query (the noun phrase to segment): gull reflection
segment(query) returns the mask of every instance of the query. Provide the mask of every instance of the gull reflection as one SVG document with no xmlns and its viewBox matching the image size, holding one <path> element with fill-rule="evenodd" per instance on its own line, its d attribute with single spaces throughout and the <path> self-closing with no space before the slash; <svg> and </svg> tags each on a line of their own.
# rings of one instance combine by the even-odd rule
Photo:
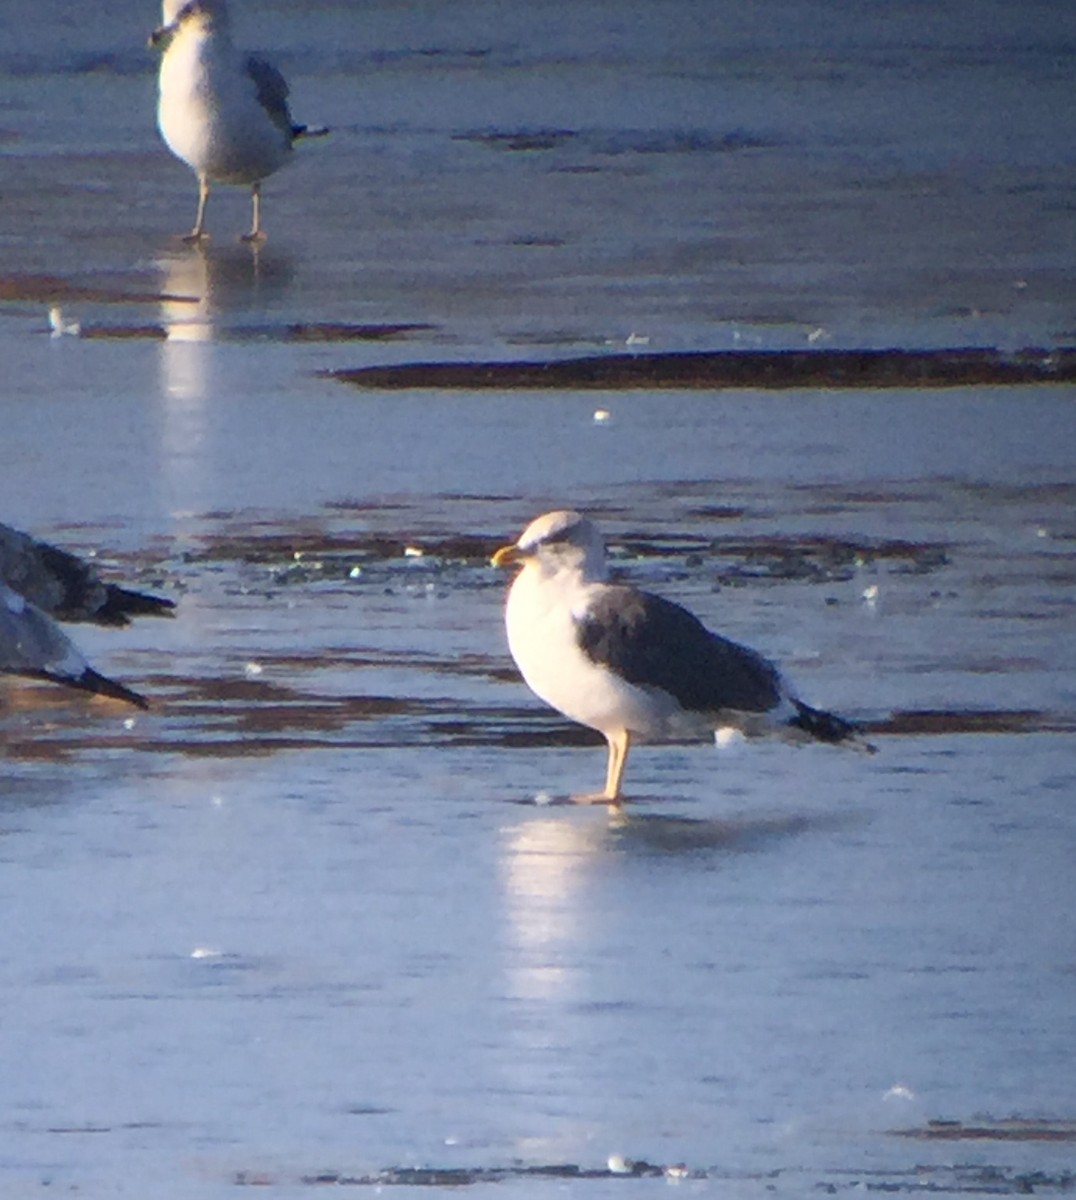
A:
<svg viewBox="0 0 1076 1200">
<path fill-rule="evenodd" d="M 580 913 L 586 910 L 580 896 L 587 883 L 589 865 L 600 848 L 605 833 L 600 823 L 553 818 L 532 819 L 507 832 L 508 842 L 500 859 L 510 948 L 507 972 L 510 993 L 523 999 L 538 999 L 560 995 L 569 989 L 574 975 L 572 941 L 580 933 Z"/>
<path fill-rule="evenodd" d="M 158 263 L 162 273 L 161 290 L 161 319 L 168 341 L 207 341 L 212 337 L 212 318 L 208 255 L 195 248 L 169 255 Z"/>
<path fill-rule="evenodd" d="M 205 405 L 209 391 L 210 352 L 213 335 L 213 315 L 208 256 L 196 249 L 184 250 L 161 260 L 161 321 L 167 336 L 160 346 L 159 368 L 160 378 L 162 484 L 166 489 L 168 506 L 176 517 L 199 507 L 198 498 L 204 494 L 207 466 L 207 423 Z"/>
<path fill-rule="evenodd" d="M 570 998 L 583 984 L 583 975 L 614 938 L 623 935 L 615 904 L 603 892 L 603 880 L 608 881 L 610 872 L 603 864 L 669 860 L 681 863 L 688 857 L 709 859 L 764 852 L 788 839 L 843 827 L 850 819 L 844 814 L 791 812 L 741 814 L 712 820 L 613 808 L 604 819 L 593 809 L 581 814 L 558 811 L 555 815 L 528 820 L 508 830 L 500 863 L 506 922 L 506 970 L 511 995 L 525 999 Z"/>
<path fill-rule="evenodd" d="M 161 322 L 167 336 L 160 346 L 159 390 L 162 413 L 162 481 L 169 494 L 169 505 L 175 513 L 198 511 L 212 490 L 214 463 L 209 405 L 221 386 L 222 372 L 230 361 L 218 343 L 266 337 L 265 309 L 291 286 L 292 262 L 286 255 L 243 246 L 199 244 L 170 249 L 156 263 L 160 272 Z"/>
<path fill-rule="evenodd" d="M 267 304 L 286 292 L 293 279 L 293 266 L 289 257 L 274 250 L 227 245 L 214 247 L 206 242 L 171 250 L 157 262 L 161 273 L 162 324 L 170 341 L 212 341 L 225 329 L 233 337 L 241 337 L 244 326 L 265 327 L 258 322 Z"/>
<path fill-rule="evenodd" d="M 709 1008 L 706 996 L 712 981 L 703 966 L 680 962 L 669 954 L 668 933 L 686 921 L 705 938 L 709 924 L 701 906 L 720 905 L 721 889 L 711 886 L 715 866 L 745 854 L 763 853 L 815 827 L 814 817 L 799 814 L 698 819 L 631 809 L 605 811 L 592 807 L 565 806 L 530 818 L 516 818 L 502 829 L 498 858 L 502 924 L 499 942 L 504 1013 L 498 1087 L 524 1104 L 530 1121 L 526 1152 L 550 1157 L 589 1154 L 632 1124 L 653 1121 L 652 1096 L 679 1094 L 701 1104 L 695 1047 L 705 1040 Z M 648 1088 L 633 1095 L 618 1094 L 626 1061 L 645 1059 Z M 720 959 L 720 941 L 734 917 L 717 909 L 715 942 L 699 952 L 702 959 Z M 596 1113 L 590 1097 L 618 1097 L 609 1112 Z"/>
</svg>

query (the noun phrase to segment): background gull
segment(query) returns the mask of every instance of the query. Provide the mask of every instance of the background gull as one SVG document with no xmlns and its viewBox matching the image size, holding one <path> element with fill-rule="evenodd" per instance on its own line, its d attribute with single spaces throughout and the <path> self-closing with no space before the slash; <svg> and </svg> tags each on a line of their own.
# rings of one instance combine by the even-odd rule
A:
<svg viewBox="0 0 1076 1200">
<path fill-rule="evenodd" d="M 62 621 L 95 623 L 101 625 L 126 626 L 134 615 L 170 615 L 175 606 L 172 600 L 131 590 L 103 581 L 93 567 L 75 555 L 0 523 L 0 580 L 44 612 Z"/>
<path fill-rule="evenodd" d="M 554 511 L 533 520 L 516 543 L 497 550 L 493 565 L 522 564 L 507 596 L 506 621 L 510 650 L 526 682 L 538 696 L 573 720 L 602 732 L 608 743 L 609 757 L 604 791 L 577 798 L 620 803 L 626 758 L 633 740 L 678 740 L 709 735 L 723 728 L 737 729 L 749 736 L 775 735 L 793 741 L 858 742 L 856 726 L 835 715 L 810 707 L 796 697 L 775 666 L 756 651 L 708 631 L 694 615 L 673 602 L 626 585 L 608 583 L 603 540 L 593 522 L 575 511 Z"/>
<path fill-rule="evenodd" d="M 327 132 L 293 124 L 287 102 L 288 86 L 280 72 L 263 57 L 239 51 L 233 44 L 226 0 L 163 0 L 163 24 L 151 35 L 151 44 L 163 50 L 159 76 L 158 127 L 169 149 L 197 173 L 199 194 L 196 222 L 186 240 L 198 241 L 205 237 L 205 213 L 210 183 L 250 185 L 252 197 L 252 226 L 242 240 L 259 241 L 264 238 L 260 221 L 260 183 L 289 160 L 295 139 Z"/>
<path fill-rule="evenodd" d="M 0 672 L 31 678 L 38 678 L 122 700 L 142 708 L 149 707 L 144 698 L 134 691 L 94 670 L 55 622 L 42 611 L 4 583 L 0 582 Z"/>
<path fill-rule="evenodd" d="M 146 708 L 146 701 L 137 693 L 93 670 L 54 619 L 124 627 L 136 615 L 170 615 L 175 604 L 166 598 L 145 594 L 104 582 L 91 567 L 76 556 L 5 525 L 0 525 L 0 672 L 33 678 L 40 678 L 111 697 Z"/>
</svg>

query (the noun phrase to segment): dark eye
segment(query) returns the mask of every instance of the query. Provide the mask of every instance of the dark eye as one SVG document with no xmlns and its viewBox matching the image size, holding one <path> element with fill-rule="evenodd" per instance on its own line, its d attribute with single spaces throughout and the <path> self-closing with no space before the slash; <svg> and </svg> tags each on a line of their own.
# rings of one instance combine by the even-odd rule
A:
<svg viewBox="0 0 1076 1200">
<path fill-rule="evenodd" d="M 576 526 L 567 526 L 562 529 L 550 533 L 543 537 L 540 544 L 553 545 L 571 543 L 576 529 Z"/>
</svg>

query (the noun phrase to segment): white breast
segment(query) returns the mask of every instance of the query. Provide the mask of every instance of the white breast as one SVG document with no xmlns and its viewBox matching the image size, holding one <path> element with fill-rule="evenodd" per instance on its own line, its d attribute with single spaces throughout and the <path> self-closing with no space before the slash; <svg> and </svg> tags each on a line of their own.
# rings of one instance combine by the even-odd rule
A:
<svg viewBox="0 0 1076 1200">
<path fill-rule="evenodd" d="M 285 163 L 291 152 L 291 134 L 274 123 L 259 103 L 254 82 L 246 72 L 244 61 L 229 43 L 222 44 L 193 30 L 180 30 L 160 63 L 158 121 L 162 136 L 174 154 L 214 182 L 248 184 L 266 177 Z"/>
<path fill-rule="evenodd" d="M 632 685 L 605 666 L 594 663 L 578 645 L 573 613 L 580 612 L 590 590 L 602 584 L 579 585 L 579 580 L 540 578 L 537 570 L 524 567 L 510 589 L 506 611 L 506 624 L 510 650 L 528 686 L 543 700 L 573 720 L 611 735 L 627 729 L 639 737 L 652 740 L 692 736 L 699 732 L 697 717 L 688 721 L 672 697 L 663 692 Z"/>
</svg>

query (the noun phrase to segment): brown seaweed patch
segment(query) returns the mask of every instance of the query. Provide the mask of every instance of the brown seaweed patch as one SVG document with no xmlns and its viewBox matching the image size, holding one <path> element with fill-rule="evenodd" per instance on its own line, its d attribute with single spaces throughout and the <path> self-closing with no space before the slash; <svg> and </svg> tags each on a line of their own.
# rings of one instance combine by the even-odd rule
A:
<svg viewBox="0 0 1076 1200">
<path fill-rule="evenodd" d="M 895 1136 L 930 1141 L 954 1141 L 977 1140 L 1030 1142 L 1076 1142 L 1076 1120 L 1068 1119 L 1057 1120 L 1018 1118 L 1014 1117 L 995 1121 L 986 1120 L 969 1124 L 955 1120 L 932 1120 L 923 1126 L 893 1131 Z"/>
<path fill-rule="evenodd" d="M 17 689 L 5 682 L 0 698 L 18 698 L 21 703 L 0 706 L 0 731 L 5 755 L 12 759 L 58 761 L 81 749 L 135 751 L 217 758 L 264 756 L 287 750 L 399 748 L 425 744 L 460 747 L 529 747 L 597 745 L 600 736 L 538 708 L 472 704 L 445 697 L 415 699 L 395 694 L 330 694 L 266 678 L 235 675 L 209 677 L 162 675 L 139 678 L 136 682 L 153 700 L 150 719 L 117 725 L 118 704 L 70 696 L 66 689 L 39 687 Z M 490 658 L 463 660 L 343 652 L 333 656 L 335 666 L 412 668 L 453 675 L 481 675 L 503 680 L 516 677 L 514 670 Z M 308 670 L 322 660 L 294 654 L 263 660 L 261 667 L 279 672 Z"/>
<path fill-rule="evenodd" d="M 410 552 L 420 548 L 423 556 L 488 564 L 491 555 L 504 541 L 504 536 L 458 534 L 409 536 L 405 534 L 355 533 L 333 533 L 323 529 L 293 530 L 255 534 L 222 534 L 203 539 L 202 548 L 187 555 L 188 561 L 240 561 L 253 563 L 312 562 L 335 558 L 350 561 L 403 559 Z"/>
<path fill-rule="evenodd" d="M 503 130 L 490 129 L 470 131 L 453 135 L 453 140 L 470 142 L 501 150 L 530 152 L 552 150 L 574 139 L 578 136 L 575 130 L 556 128 L 539 128 L 535 129 Z"/>
<path fill-rule="evenodd" d="M 168 336 L 167 330 L 161 325 L 119 325 L 107 326 L 82 324 L 79 336 L 84 339 L 103 340 L 165 340 Z"/>
<path fill-rule="evenodd" d="M 140 752 L 223 758 L 270 755 L 284 750 L 410 748 L 416 745 L 515 749 L 599 746 L 601 735 L 535 706 L 477 704 L 448 697 L 414 698 L 391 694 L 330 694 L 261 678 L 160 676 L 131 680 L 154 701 L 148 718 L 117 722 L 117 704 L 69 696 L 65 689 L 29 688 L 16 705 L 5 703 L 0 713 L 4 752 L 10 759 L 59 761 L 80 750 Z M 862 722 L 863 733 L 873 736 L 920 734 L 1009 734 L 1076 731 L 1076 715 L 1023 711 L 898 712 L 887 718 Z M 515 678 L 514 670 L 486 659 L 467 663 L 410 661 L 371 655 L 341 658 L 335 665 L 411 667 L 449 674 L 481 675 L 500 680 Z M 296 655 L 294 666 L 309 669 L 312 661 Z M 284 659 L 271 664 L 284 670 Z"/>
<path fill-rule="evenodd" d="M 720 557 L 735 560 L 719 572 L 719 582 L 733 584 L 749 580 L 770 579 L 822 582 L 850 579 L 859 570 L 882 561 L 905 573 L 926 574 L 944 567 L 949 561 L 947 548 L 938 543 L 914 542 L 902 539 L 874 540 L 853 540 L 820 535 L 804 535 L 792 537 L 763 536 L 745 539 L 723 539 L 713 544 L 714 553 Z"/>
<path fill-rule="evenodd" d="M 415 332 L 422 332 L 434 329 L 434 325 L 419 323 L 376 324 L 352 324 L 324 322 L 320 323 L 293 323 L 285 327 L 286 340 L 308 342 L 375 341 L 394 340 Z"/>
<path fill-rule="evenodd" d="M 251 1187 L 297 1186 L 371 1188 L 402 1187 L 440 1189 L 456 1189 L 491 1184 L 548 1180 L 562 1185 L 659 1178 L 672 1182 L 687 1180 L 731 1184 L 738 1195 L 744 1184 L 760 1185 L 768 1192 L 780 1186 L 781 1194 L 835 1194 L 847 1191 L 898 1194 L 959 1194 L 1024 1195 L 1041 1192 L 1070 1193 L 1076 1185 L 1076 1176 L 1070 1170 L 1024 1170 L 992 1164 L 917 1164 L 911 1168 L 883 1170 L 839 1167 L 817 1171 L 802 1167 L 738 1172 L 716 1167 L 693 1167 L 683 1163 L 661 1164 L 612 1156 L 605 1167 L 591 1167 L 573 1163 L 526 1164 L 519 1163 L 503 1166 L 395 1166 L 368 1173 L 352 1174 L 332 1169 L 292 1176 L 262 1169 L 240 1170 L 230 1177 L 234 1186 Z"/>
<path fill-rule="evenodd" d="M 897 710 L 884 719 L 865 722 L 863 726 L 864 732 L 877 735 L 1006 734 L 1023 734 L 1039 732 L 1063 733 L 1076 731 L 1076 714 L 1047 712 L 1039 710 Z"/>
<path fill-rule="evenodd" d="M 304 1185 L 317 1186 L 457 1188 L 513 1180 L 537 1179 L 566 1180 L 605 1180 L 619 1178 L 666 1178 L 670 1179 L 705 1178 L 706 1172 L 694 1172 L 682 1164 L 663 1166 L 640 1160 L 622 1160 L 604 1168 L 588 1168 L 576 1164 L 516 1165 L 505 1167 L 470 1167 L 402 1166 L 386 1168 L 371 1174 L 348 1174 L 335 1171 L 318 1172 L 301 1176 L 299 1182 Z M 270 1186 L 276 1181 L 267 1173 L 241 1171 L 232 1181 L 240 1186 Z"/>
<path fill-rule="evenodd" d="M 359 723 L 426 715 L 430 706 L 399 697 L 378 695 L 328 696 L 261 679 L 226 677 L 181 680 L 179 690 L 173 678 L 169 708 L 186 722 L 192 722 L 208 734 L 214 730 L 242 743 L 248 752 L 267 739 L 272 749 L 277 749 L 282 738 L 291 746 L 325 744 L 326 735 L 336 735 Z"/>
<path fill-rule="evenodd" d="M 0 747 L 4 758 L 14 761 L 59 763 L 83 748 L 120 748 L 128 750 L 143 748 L 142 717 L 132 718 L 132 708 L 118 699 L 76 690 L 57 684 L 38 683 L 14 677 L 2 677 L 0 681 Z M 158 706 L 151 700 L 150 712 Z"/>
<path fill-rule="evenodd" d="M 988 348 L 973 347 L 938 350 L 784 350 L 609 354 L 547 361 L 431 362 L 321 371 L 319 375 L 362 388 L 391 389 L 531 389 L 554 390 L 607 389 L 785 389 L 794 387 L 837 388 L 950 387 L 1070 382 L 1076 378 L 1076 348 L 1027 348 L 1011 354 Z"/>
<path fill-rule="evenodd" d="M 284 326 L 246 327 L 225 336 L 227 340 L 247 340 L 262 339 L 285 342 L 318 342 L 329 343 L 355 341 L 393 341 L 416 331 L 429 330 L 432 326 L 416 324 L 372 325 L 351 325 L 336 323 L 301 323 Z M 84 323 L 80 326 L 79 336 L 84 339 L 113 340 L 136 339 L 165 340 L 169 331 L 162 325 L 88 325 Z"/>
<path fill-rule="evenodd" d="M 849 577 L 857 570 L 884 561 L 905 572 L 926 574 L 948 564 L 947 548 L 940 544 L 902 540 L 841 539 L 822 535 L 718 539 L 705 535 L 672 532 L 658 539 L 634 530 L 610 538 L 618 566 L 629 566 L 632 559 L 686 558 L 691 566 L 700 566 L 709 557 L 719 561 L 717 581 L 730 584 L 755 579 L 831 580 Z M 464 563 L 484 567 L 505 538 L 504 533 L 407 533 L 333 532 L 320 527 L 287 529 L 261 533 L 223 533 L 204 538 L 200 549 L 187 554 L 187 561 L 236 561 L 282 565 L 318 572 L 324 577 L 347 573 L 353 564 L 371 561 L 388 562 L 421 556 L 433 561 Z M 715 516 L 732 518 L 734 512 L 720 512 Z"/>
<path fill-rule="evenodd" d="M 223 331 L 221 336 L 226 340 L 243 342 L 257 340 L 308 343 L 334 343 L 355 341 L 370 342 L 386 342 L 401 339 L 412 333 L 433 330 L 436 326 L 419 323 L 393 323 L 359 324 L 335 322 L 297 322 L 284 325 L 247 325 Z"/>
<path fill-rule="evenodd" d="M 0 276 L 0 301 L 38 302 L 48 304 L 75 301 L 109 304 L 126 304 L 199 303 L 198 297 L 152 291 L 132 290 L 75 283 L 62 277 L 41 273 L 17 273 Z"/>
<path fill-rule="evenodd" d="M 729 520 L 742 518 L 748 514 L 748 507 L 741 505 L 713 504 L 700 504 L 687 509 L 686 515 L 697 518 L 712 520 Z"/>
</svg>

